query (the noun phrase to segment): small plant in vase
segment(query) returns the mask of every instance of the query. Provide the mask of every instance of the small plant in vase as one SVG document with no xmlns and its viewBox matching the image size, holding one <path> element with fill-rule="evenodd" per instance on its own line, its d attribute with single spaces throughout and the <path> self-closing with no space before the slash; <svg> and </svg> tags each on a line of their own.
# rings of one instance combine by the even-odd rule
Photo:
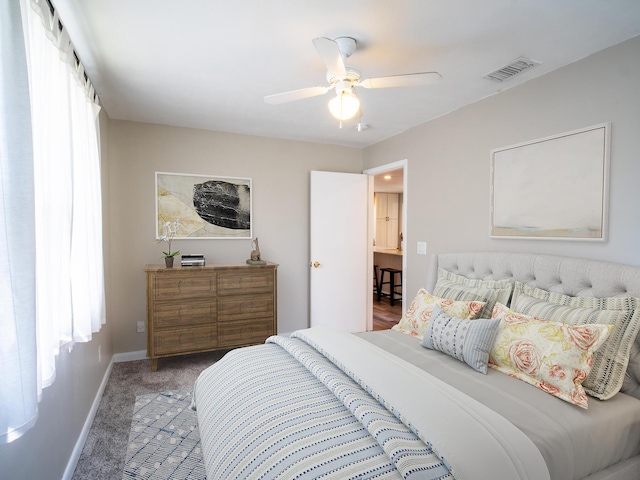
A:
<svg viewBox="0 0 640 480">
<path fill-rule="evenodd" d="M 170 222 L 168 221 L 163 224 L 163 235 L 159 237 L 158 243 L 163 241 L 167 242 L 168 246 L 167 251 L 162 252 L 165 260 L 165 264 L 167 268 L 173 267 L 174 257 L 180 254 L 180 250 L 172 252 L 171 249 L 171 244 L 173 239 L 177 234 L 178 229 L 180 224 L 178 219 L 174 220 L 176 221 Z"/>
</svg>

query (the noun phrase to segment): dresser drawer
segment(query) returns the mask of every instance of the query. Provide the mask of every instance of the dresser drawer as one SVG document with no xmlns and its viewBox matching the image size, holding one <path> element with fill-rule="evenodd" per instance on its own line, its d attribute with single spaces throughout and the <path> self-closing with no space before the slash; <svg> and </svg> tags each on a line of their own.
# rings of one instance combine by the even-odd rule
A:
<svg viewBox="0 0 640 480">
<path fill-rule="evenodd" d="M 224 297 L 218 297 L 218 313 L 217 317 L 219 322 L 226 322 L 264 317 L 268 317 L 272 318 L 274 314 L 274 300 L 272 295 L 266 294 L 261 295 L 247 295 Z"/>
<path fill-rule="evenodd" d="M 217 284 L 217 289 L 218 295 L 233 295 L 242 294 L 265 293 L 273 292 L 274 288 L 274 271 L 271 269 L 265 269 L 258 268 L 254 269 L 250 269 L 230 271 L 222 271 L 218 273 Z"/>
<path fill-rule="evenodd" d="M 220 348 L 262 343 L 270 336 L 275 334 L 273 326 L 273 317 L 269 318 L 263 318 L 218 324 L 218 345 Z"/>
<path fill-rule="evenodd" d="M 184 353 L 202 351 L 218 347 L 217 338 L 217 325 L 209 325 L 188 328 L 162 330 L 154 332 L 153 339 L 155 356 L 178 353 Z"/>
<path fill-rule="evenodd" d="M 184 301 L 168 303 L 156 303 L 154 309 L 154 327 L 161 328 L 176 326 L 185 326 L 209 323 L 215 322 L 217 314 L 217 305 L 215 300 L 203 302 Z"/>
<path fill-rule="evenodd" d="M 185 272 L 180 273 L 165 275 L 160 274 L 153 277 L 153 292 L 155 301 L 182 298 L 187 298 L 207 296 L 214 296 L 216 292 L 215 274 L 210 272 L 206 274 L 196 274 Z"/>
</svg>

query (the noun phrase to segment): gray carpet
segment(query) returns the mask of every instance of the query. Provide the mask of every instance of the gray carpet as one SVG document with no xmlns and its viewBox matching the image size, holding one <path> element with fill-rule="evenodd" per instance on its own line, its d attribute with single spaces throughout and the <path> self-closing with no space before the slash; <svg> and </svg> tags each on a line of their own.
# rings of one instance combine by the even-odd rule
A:
<svg viewBox="0 0 640 480">
<path fill-rule="evenodd" d="M 114 364 L 95 418 L 72 479 L 77 480 L 113 480 L 122 478 L 134 405 L 137 396 L 169 390 L 192 390 L 193 384 L 199 373 L 223 356 L 227 351 L 222 351 L 160 359 L 157 372 L 151 372 L 150 361 L 144 360 Z"/>
</svg>

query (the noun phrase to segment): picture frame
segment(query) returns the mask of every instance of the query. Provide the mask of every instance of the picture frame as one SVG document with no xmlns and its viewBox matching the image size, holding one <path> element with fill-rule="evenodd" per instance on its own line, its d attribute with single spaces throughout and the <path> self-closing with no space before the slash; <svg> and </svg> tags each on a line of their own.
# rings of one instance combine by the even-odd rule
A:
<svg viewBox="0 0 640 480">
<path fill-rule="evenodd" d="M 492 150 L 491 155 L 491 238 L 573 240 L 606 241 L 607 230 L 610 134 L 610 122 L 598 125 Z"/>
<path fill-rule="evenodd" d="M 247 178 L 161 172 L 155 172 L 156 216 L 156 240 L 164 236 L 168 222 L 173 226 L 177 224 L 177 230 L 173 239 L 252 239 L 252 178 Z"/>
</svg>

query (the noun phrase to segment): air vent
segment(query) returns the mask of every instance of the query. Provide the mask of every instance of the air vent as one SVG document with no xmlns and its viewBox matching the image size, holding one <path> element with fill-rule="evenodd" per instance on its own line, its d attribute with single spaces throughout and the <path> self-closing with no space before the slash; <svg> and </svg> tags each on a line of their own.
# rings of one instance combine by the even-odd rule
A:
<svg viewBox="0 0 640 480">
<path fill-rule="evenodd" d="M 484 78 L 502 82 L 507 80 L 530 68 L 540 64 L 540 62 L 537 62 L 524 57 L 520 57 L 503 67 L 490 73 L 483 75 Z"/>
</svg>

